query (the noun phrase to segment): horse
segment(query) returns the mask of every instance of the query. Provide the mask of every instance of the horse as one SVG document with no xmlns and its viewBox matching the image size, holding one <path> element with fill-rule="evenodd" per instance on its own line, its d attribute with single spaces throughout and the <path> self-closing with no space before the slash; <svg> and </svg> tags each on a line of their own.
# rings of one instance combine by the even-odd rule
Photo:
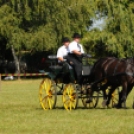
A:
<svg viewBox="0 0 134 134">
<path fill-rule="evenodd" d="M 122 90 L 120 94 L 119 95 L 119 100 L 117 106 L 120 107 L 123 105 L 121 104 L 125 102 L 128 95 L 132 89 L 132 88 L 134 84 L 134 66 L 133 62 L 127 62 L 131 60 L 129 59 L 118 59 L 114 57 L 105 57 L 107 58 L 102 58 L 97 61 L 94 65 L 91 72 L 89 80 L 92 78 L 92 84 L 90 80 L 89 84 L 90 82 L 91 84 L 92 93 L 97 87 L 98 90 L 98 84 L 101 91 L 102 90 L 104 95 L 104 99 L 106 99 L 107 98 L 106 93 L 106 91 L 105 91 L 108 86 L 111 86 L 110 93 L 109 91 L 108 98 L 106 104 L 108 106 L 110 102 L 111 96 L 111 95 L 117 87 L 122 86 Z M 91 98 L 88 99 L 87 103 L 91 101 L 90 100 Z M 105 83 L 101 84 L 103 81 L 107 81 Z"/>
</svg>

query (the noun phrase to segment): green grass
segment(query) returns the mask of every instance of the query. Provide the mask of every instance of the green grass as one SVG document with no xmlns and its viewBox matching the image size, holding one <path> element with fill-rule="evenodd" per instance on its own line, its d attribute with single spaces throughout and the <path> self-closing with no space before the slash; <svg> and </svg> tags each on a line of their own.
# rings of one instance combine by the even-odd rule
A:
<svg viewBox="0 0 134 134">
<path fill-rule="evenodd" d="M 79 106 L 77 110 L 72 110 L 71 112 L 67 112 L 63 107 L 62 101 L 62 97 L 59 95 L 57 103 L 57 108 L 52 110 L 43 110 L 40 106 L 38 96 L 38 90 L 41 79 L 39 80 L 29 80 L 7 81 L 1 81 L 0 100 L 0 134 L 134 134 L 134 109 L 132 109 L 132 104 L 134 91 L 129 95 L 127 103 L 128 109 L 103 109 L 101 106 L 101 99 L 97 109 L 84 109 L 79 99 Z"/>
</svg>

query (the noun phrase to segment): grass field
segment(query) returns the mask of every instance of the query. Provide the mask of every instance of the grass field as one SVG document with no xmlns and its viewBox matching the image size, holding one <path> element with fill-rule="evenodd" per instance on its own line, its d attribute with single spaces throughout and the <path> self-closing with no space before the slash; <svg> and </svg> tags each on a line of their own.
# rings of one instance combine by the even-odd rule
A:
<svg viewBox="0 0 134 134">
<path fill-rule="evenodd" d="M 44 111 L 40 106 L 38 96 L 38 90 L 41 79 L 36 80 L 29 80 L 7 81 L 1 81 L 0 100 L 0 134 L 134 134 L 134 109 L 132 109 L 132 100 L 133 102 L 134 91 L 129 95 L 127 103 L 128 109 L 103 109 L 101 106 L 101 100 L 99 106 L 95 109 L 83 109 L 82 103 L 79 99 L 79 105 L 78 109 L 68 112 L 63 108 L 61 96 L 58 97 L 57 108 L 52 110 L 48 110 Z"/>
</svg>

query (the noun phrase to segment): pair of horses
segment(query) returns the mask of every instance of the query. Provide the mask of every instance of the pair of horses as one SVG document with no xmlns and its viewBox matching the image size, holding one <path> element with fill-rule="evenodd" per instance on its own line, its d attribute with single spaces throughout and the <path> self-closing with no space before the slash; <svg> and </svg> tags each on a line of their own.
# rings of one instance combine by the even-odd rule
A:
<svg viewBox="0 0 134 134">
<path fill-rule="evenodd" d="M 89 77 L 89 81 L 91 84 L 92 93 L 91 91 L 90 94 L 92 94 L 94 90 L 98 89 L 98 85 L 101 91 L 102 89 L 104 96 L 105 101 L 106 99 L 106 103 L 107 107 L 109 105 L 112 94 L 117 87 L 122 86 L 122 90 L 119 94 L 119 98 L 118 103 L 116 106 L 119 108 L 121 108 L 123 103 L 124 105 L 126 101 L 128 95 L 132 89 L 134 85 L 134 58 L 130 58 L 120 59 L 112 57 L 105 57 L 107 58 L 102 58 L 97 61 L 94 65 L 91 71 L 91 73 Z M 108 87 L 109 85 L 111 88 L 108 94 L 108 97 L 106 94 L 106 90 Z M 91 101 L 91 96 L 88 101 L 87 99 L 87 103 Z M 104 83 L 102 84 L 101 84 L 102 82 Z M 124 107 L 126 107 L 125 104 Z M 106 81 L 104 82 L 102 81 Z"/>
</svg>

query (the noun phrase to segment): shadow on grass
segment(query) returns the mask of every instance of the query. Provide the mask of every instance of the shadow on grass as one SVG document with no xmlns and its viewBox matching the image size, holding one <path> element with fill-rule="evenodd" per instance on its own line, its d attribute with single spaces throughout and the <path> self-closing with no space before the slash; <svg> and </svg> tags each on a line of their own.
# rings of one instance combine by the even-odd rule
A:
<svg viewBox="0 0 134 134">
<path fill-rule="evenodd" d="M 74 110 L 114 110 L 112 109 L 119 110 L 131 110 L 134 109 L 130 107 L 122 108 L 105 108 L 101 107 L 91 108 L 87 108 L 80 106 L 75 109 L 71 109 Z M 67 110 L 62 106 L 57 106 L 53 109 L 50 110 Z M 36 108 L 36 110 L 43 110 L 43 108 Z M 47 109 L 45 110 L 49 110 L 51 109 Z"/>
</svg>

